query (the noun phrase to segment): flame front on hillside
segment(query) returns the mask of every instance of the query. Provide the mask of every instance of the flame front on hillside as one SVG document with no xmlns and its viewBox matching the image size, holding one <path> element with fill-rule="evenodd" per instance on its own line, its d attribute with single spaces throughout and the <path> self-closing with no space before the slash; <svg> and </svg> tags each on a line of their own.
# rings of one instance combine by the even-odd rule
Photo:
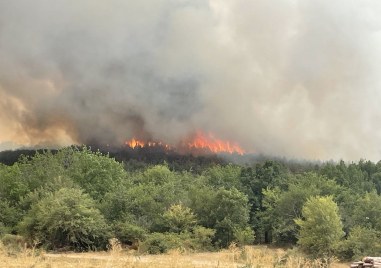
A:
<svg viewBox="0 0 381 268">
<path fill-rule="evenodd" d="M 245 152 L 236 142 L 228 141 L 216 138 L 212 133 L 204 134 L 201 132 L 197 132 L 192 138 L 186 139 L 175 146 L 163 142 L 157 141 L 146 141 L 137 138 L 133 138 L 125 142 L 125 145 L 133 149 L 137 148 L 154 147 L 161 147 L 167 150 L 172 150 L 184 152 L 202 152 L 221 153 L 238 154 L 243 155 Z"/>
<path fill-rule="evenodd" d="M 125 142 L 125 145 L 133 149 L 137 148 L 152 147 L 162 147 L 169 150 L 170 149 L 173 147 L 168 144 L 162 143 L 163 142 L 149 141 L 144 141 L 136 138 L 132 138 L 132 139 Z"/>
<path fill-rule="evenodd" d="M 215 138 L 215 136 L 210 133 L 206 135 L 201 132 L 197 132 L 193 139 L 189 142 L 187 144 L 190 149 L 194 148 L 197 149 L 205 149 L 215 153 L 220 153 L 222 152 L 231 154 L 236 153 L 241 155 L 245 153 L 245 152 L 237 143 L 229 141 L 225 141 L 217 138 Z"/>
</svg>

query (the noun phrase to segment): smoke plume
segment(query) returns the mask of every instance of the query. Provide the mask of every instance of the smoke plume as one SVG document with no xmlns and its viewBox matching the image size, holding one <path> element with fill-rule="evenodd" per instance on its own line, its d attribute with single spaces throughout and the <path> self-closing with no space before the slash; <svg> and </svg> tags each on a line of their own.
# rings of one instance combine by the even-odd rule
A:
<svg viewBox="0 0 381 268">
<path fill-rule="evenodd" d="M 237 141 L 247 151 L 291 157 L 313 159 L 338 159 L 355 160 L 361 158 L 376 160 L 381 159 L 381 80 L 379 74 L 381 63 L 381 2 L 376 0 L 282 0 L 278 1 L 258 0 L 154 0 L 111 0 L 107 1 L 41 0 L 0 0 L 0 149 L 23 145 L 63 145 L 93 141 L 117 145 L 132 137 L 159 140 L 169 143 L 176 143 L 198 130 L 212 133 L 222 139 Z"/>
</svg>

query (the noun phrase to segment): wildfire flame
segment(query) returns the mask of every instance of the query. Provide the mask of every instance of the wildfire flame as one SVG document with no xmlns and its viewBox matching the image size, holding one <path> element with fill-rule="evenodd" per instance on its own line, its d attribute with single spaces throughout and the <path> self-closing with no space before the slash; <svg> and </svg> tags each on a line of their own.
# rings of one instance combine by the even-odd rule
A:
<svg viewBox="0 0 381 268">
<path fill-rule="evenodd" d="M 126 145 L 134 149 L 134 148 L 139 147 L 143 147 L 145 146 L 145 142 L 134 138 L 133 138 L 130 140 L 125 142 Z"/>
<path fill-rule="evenodd" d="M 197 132 L 193 137 L 184 141 L 180 143 L 177 147 L 180 151 L 207 151 L 215 153 L 229 153 L 231 154 L 236 153 L 241 155 L 245 153 L 245 152 L 237 143 L 229 141 L 222 140 L 217 138 L 210 133 L 206 135 L 201 132 Z M 162 147 L 167 150 L 175 148 L 174 146 L 162 142 L 152 141 L 145 141 L 137 138 L 133 138 L 125 142 L 125 145 L 133 149 L 137 148 L 152 147 Z"/>
<path fill-rule="evenodd" d="M 231 154 L 236 153 L 241 155 L 245 153 L 245 151 L 237 144 L 233 142 L 221 140 L 221 139 L 216 138 L 211 134 L 205 135 L 201 132 L 197 132 L 193 140 L 187 143 L 189 148 L 201 149 L 205 149 L 215 153 L 226 152 L 224 153 L 229 153 Z"/>
<path fill-rule="evenodd" d="M 130 140 L 125 142 L 125 144 L 133 149 L 140 147 L 142 148 L 145 147 L 163 147 L 167 149 L 169 149 L 172 147 L 169 145 L 161 142 L 149 141 L 145 141 L 134 138 L 133 138 Z"/>
</svg>

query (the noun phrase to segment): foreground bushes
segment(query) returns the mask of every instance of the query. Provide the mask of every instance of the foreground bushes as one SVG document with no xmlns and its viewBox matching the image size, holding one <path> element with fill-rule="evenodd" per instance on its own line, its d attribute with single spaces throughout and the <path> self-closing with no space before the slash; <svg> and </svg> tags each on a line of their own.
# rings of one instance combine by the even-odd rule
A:
<svg viewBox="0 0 381 268">
<path fill-rule="evenodd" d="M 337 255 L 342 259 L 346 260 L 350 260 L 354 259 L 357 260 L 361 260 L 365 256 L 379 256 L 381 253 L 381 233 L 371 228 L 367 227 L 355 226 L 357 227 L 352 228 L 347 239 L 338 244 L 337 251 Z"/>
<path fill-rule="evenodd" d="M 141 249 L 153 253 L 165 252 L 175 247 L 192 250 L 208 250 L 227 247 L 233 243 L 240 246 L 254 242 L 281 243 L 293 246 L 298 245 L 311 256 L 318 257 L 335 255 L 345 259 L 357 258 L 362 255 L 381 254 L 380 237 L 381 198 L 380 194 L 381 176 L 381 163 L 362 162 L 349 164 L 342 162 L 336 164 L 287 166 L 271 160 L 247 168 L 231 164 L 210 166 L 196 172 L 186 168 L 175 172 L 166 164 L 124 169 L 123 165 L 106 155 L 85 148 L 67 148 L 53 152 L 41 152 L 30 158 L 24 157 L 12 166 L 0 165 L 0 238 L 11 235 L 22 235 L 30 245 L 36 245 L 49 249 L 85 250 L 106 248 L 108 239 L 115 237 L 124 245 L 141 245 Z M 199 164 L 195 162 L 186 164 L 187 167 Z"/>
<path fill-rule="evenodd" d="M 72 147 L 59 150 L 54 153 L 48 151 L 36 154 L 32 159 L 24 157 L 12 166 L 0 165 L 0 179 L 3 187 L 0 188 L 0 236 L 10 233 L 22 235 L 30 244 L 42 246 L 47 249 L 63 249 L 81 251 L 86 250 L 105 249 L 110 238 L 114 237 L 126 245 L 131 245 L 141 241 L 143 246 L 148 252 L 157 253 L 179 247 L 195 250 L 203 250 L 227 245 L 234 241 L 240 242 L 253 240 L 253 235 L 249 223 L 249 204 L 246 195 L 232 186 L 240 172 L 239 167 L 229 167 L 225 169 L 217 166 L 203 176 L 184 172 L 173 172 L 165 165 L 158 165 L 131 172 L 124 170 L 122 164 L 107 156 L 89 149 Z M 218 178 L 219 183 L 215 183 L 216 174 L 225 174 L 229 176 Z M 201 202 L 196 202 L 195 198 L 200 198 Z M 224 172 L 231 170 L 235 172 Z"/>
<path fill-rule="evenodd" d="M 111 235 L 109 231 L 109 228 L 99 210 L 95 208 L 95 203 L 89 196 L 78 189 L 73 189 L 63 188 L 48 195 L 37 203 L 33 205 L 18 227 L 20 233 L 26 237 L 29 241 L 37 241 L 49 249 L 56 249 L 63 248 L 79 250 L 92 250 L 105 248 Z"/>
<path fill-rule="evenodd" d="M 157 254 L 167 252 L 172 249 L 193 250 L 210 250 L 211 248 L 212 237 L 214 236 L 215 232 L 214 230 L 199 226 L 192 232 L 178 233 L 154 233 L 150 234 L 142 244 L 140 249 L 144 252 L 147 252 L 151 254 Z"/>
</svg>

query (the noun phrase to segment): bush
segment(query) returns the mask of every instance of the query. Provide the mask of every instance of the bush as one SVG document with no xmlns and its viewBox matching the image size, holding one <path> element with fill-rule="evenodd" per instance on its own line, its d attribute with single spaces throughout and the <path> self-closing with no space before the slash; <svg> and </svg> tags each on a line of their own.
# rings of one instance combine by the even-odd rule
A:
<svg viewBox="0 0 381 268">
<path fill-rule="evenodd" d="M 196 217 L 193 213 L 190 208 L 183 206 L 181 203 L 176 205 L 171 205 L 169 209 L 163 214 L 164 221 L 171 232 L 179 233 L 184 232 L 190 231 L 196 224 L 197 222 Z"/>
<path fill-rule="evenodd" d="M 217 230 L 216 231 L 213 242 L 219 247 L 226 247 L 233 242 L 237 242 L 237 237 L 235 237 L 235 230 L 244 229 L 250 225 L 248 225 L 249 217 L 249 208 L 248 199 L 246 195 L 234 188 L 228 190 L 221 188 L 217 190 L 209 187 L 203 187 L 198 189 L 194 188 L 190 194 L 191 204 L 190 206 L 197 216 L 197 219 L 200 225 Z"/>
<path fill-rule="evenodd" d="M 238 228 L 234 230 L 234 235 L 239 246 L 247 245 L 253 243 L 253 242 L 255 238 L 255 234 L 253 230 L 249 227 L 245 227 L 247 228 Z"/>
<path fill-rule="evenodd" d="M 352 228 L 347 239 L 341 243 L 338 249 L 338 254 L 341 259 L 346 260 L 359 260 L 366 256 L 377 256 L 381 255 L 381 233 L 373 229 L 361 226 L 357 226 Z"/>
<path fill-rule="evenodd" d="M 153 254 L 165 253 L 172 249 L 177 249 L 194 251 L 203 250 L 213 250 L 212 241 L 216 231 L 212 229 L 206 228 L 201 226 L 197 226 L 193 228 L 193 232 L 173 233 L 153 233 L 147 236 L 147 239 L 142 243 L 141 250 L 148 253 Z"/>
<path fill-rule="evenodd" d="M 0 223 L 0 238 L 5 237 L 3 236 L 11 232 L 11 228 L 6 226 L 1 222 Z"/>
<path fill-rule="evenodd" d="M 37 240 L 50 249 L 66 248 L 76 250 L 83 250 L 105 248 L 110 237 L 109 229 L 101 213 L 95 207 L 94 201 L 87 194 L 83 194 L 81 190 L 75 189 L 63 188 L 55 192 L 49 194 L 32 207 L 19 225 L 19 231 L 32 241 Z"/>
<path fill-rule="evenodd" d="M 131 245 L 137 242 L 137 241 L 141 241 L 144 240 L 147 234 L 147 231 L 143 228 L 137 225 L 126 222 L 119 222 L 114 225 L 114 232 L 116 237 L 122 244 Z"/>
<path fill-rule="evenodd" d="M 207 228 L 200 226 L 196 226 L 193 231 L 193 241 L 194 249 L 199 250 L 212 250 L 213 248 L 212 244 L 212 240 L 216 232 L 214 229 Z"/>
<path fill-rule="evenodd" d="M 2 237 L 1 241 L 8 251 L 13 252 L 21 252 L 25 247 L 26 246 L 26 242 L 25 238 L 19 235 L 7 234 L 6 234 Z"/>
<path fill-rule="evenodd" d="M 9 202 L 8 202 L 4 200 L 0 200 L 0 223 L 7 227 L 14 227 L 20 219 L 21 217 L 21 213 L 18 209 L 13 206 L 10 205 Z M 1 235 L 1 230 L 0 233 Z"/>
<path fill-rule="evenodd" d="M 179 234 L 173 233 L 153 233 L 148 236 L 146 240 L 142 243 L 141 250 L 150 254 L 155 254 L 166 253 L 168 250 L 173 249 L 182 248 L 184 242 L 182 238 Z"/>
</svg>

